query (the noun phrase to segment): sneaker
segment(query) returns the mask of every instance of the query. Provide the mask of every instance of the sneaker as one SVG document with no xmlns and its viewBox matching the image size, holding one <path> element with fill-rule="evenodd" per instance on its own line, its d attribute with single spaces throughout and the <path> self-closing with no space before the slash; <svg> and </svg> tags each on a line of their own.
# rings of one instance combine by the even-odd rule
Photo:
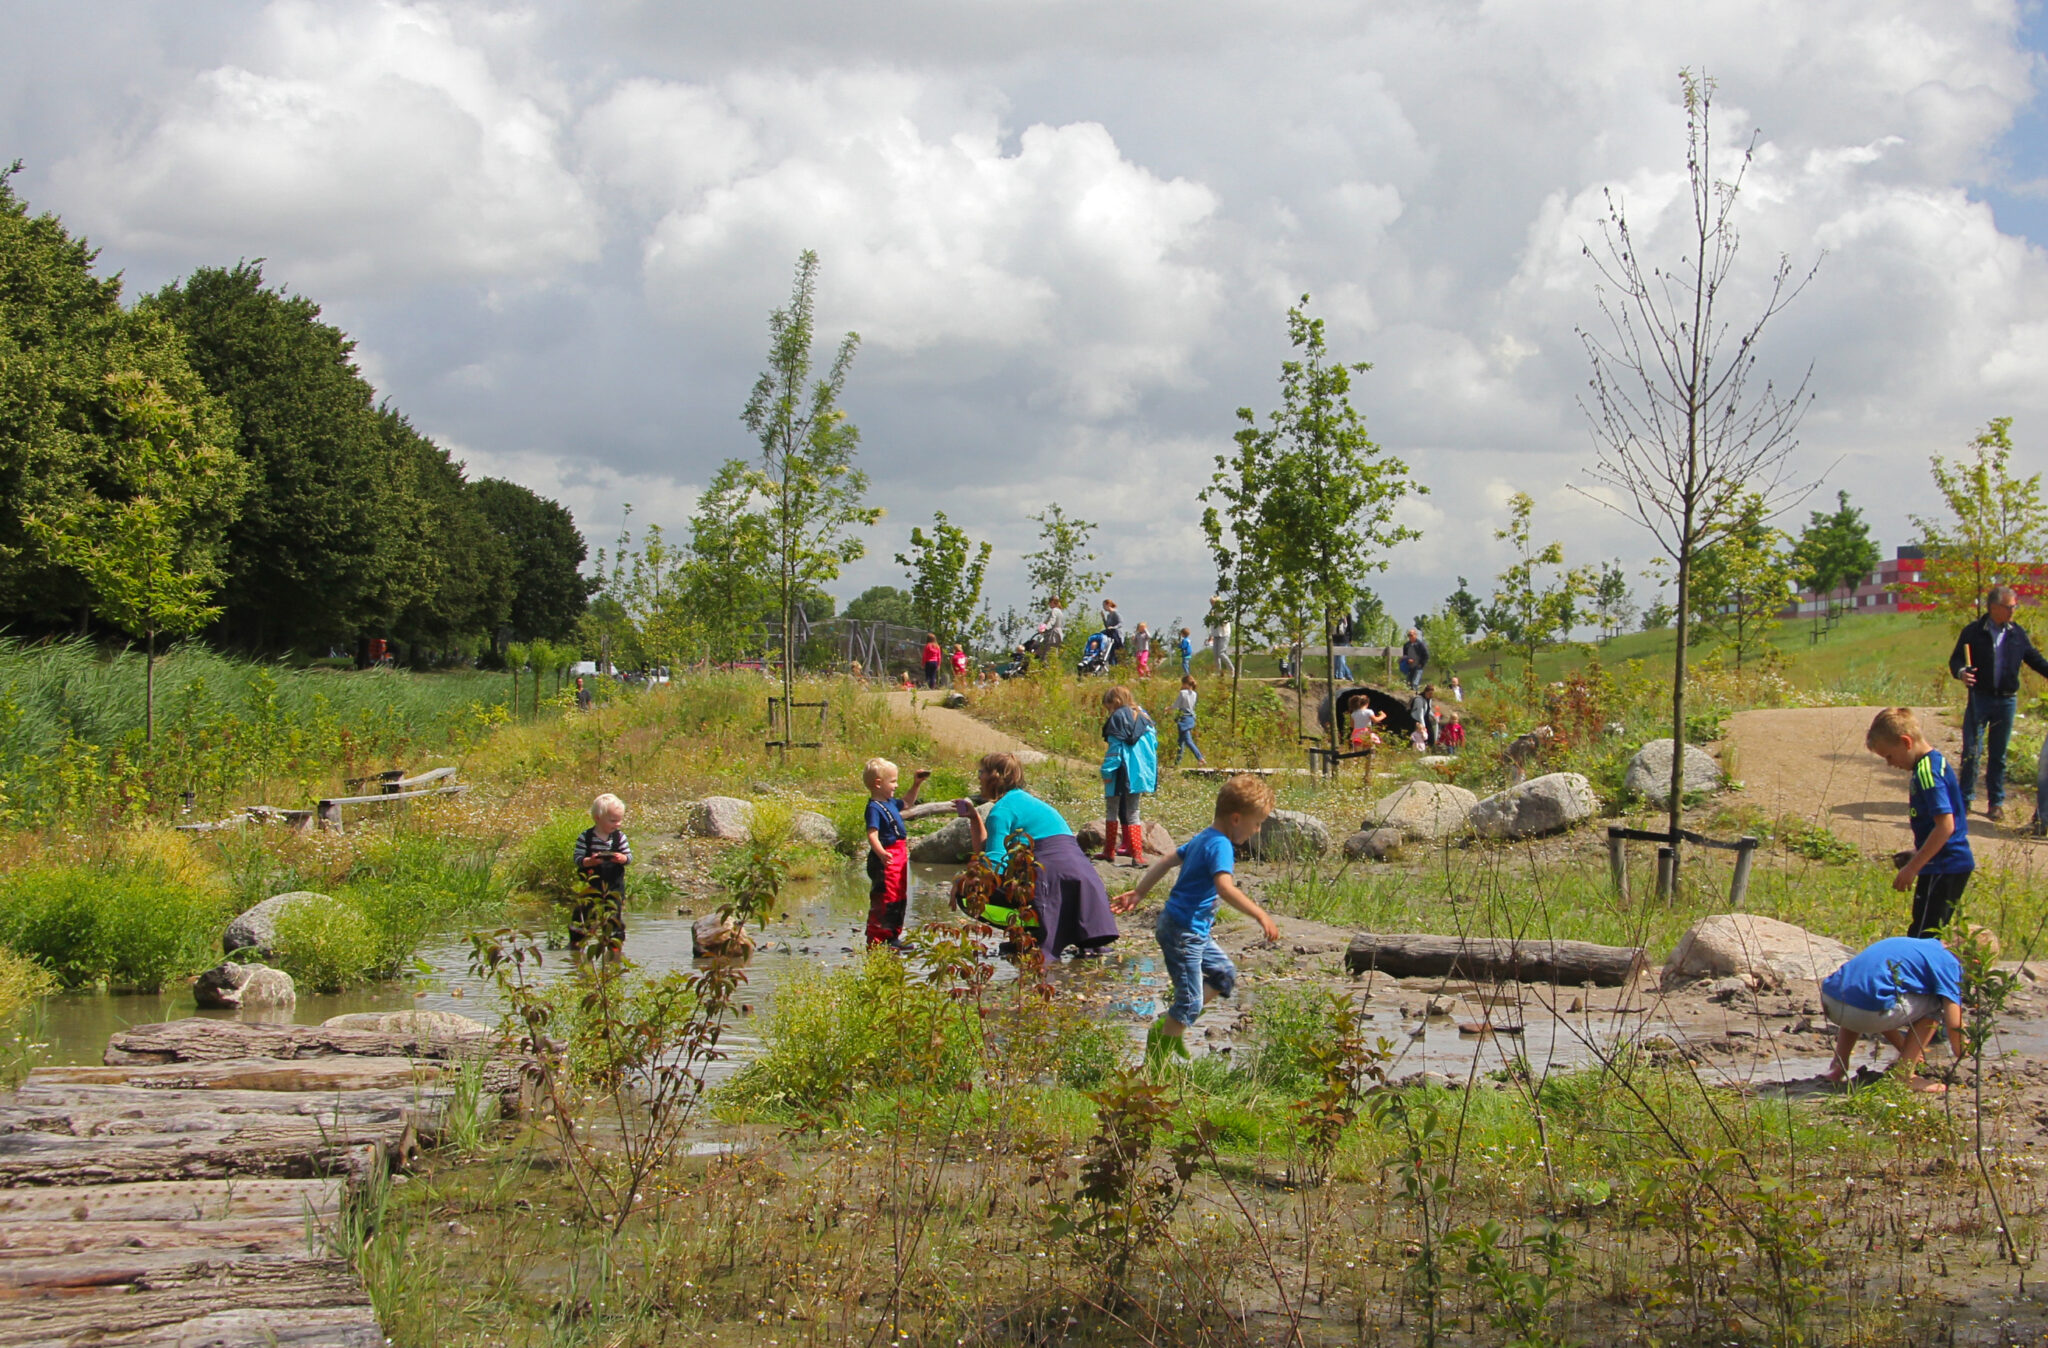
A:
<svg viewBox="0 0 2048 1348">
<path fill-rule="evenodd" d="M 1985 818 L 1991 822 L 2002 822 L 2004 815 L 2003 805 L 1993 804 L 1986 807 Z"/>
</svg>

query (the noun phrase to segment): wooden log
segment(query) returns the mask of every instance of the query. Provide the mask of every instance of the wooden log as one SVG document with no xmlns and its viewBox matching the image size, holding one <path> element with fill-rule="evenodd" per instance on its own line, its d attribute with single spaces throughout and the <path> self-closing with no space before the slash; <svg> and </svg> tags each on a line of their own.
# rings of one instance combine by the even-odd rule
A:
<svg viewBox="0 0 2048 1348">
<path fill-rule="evenodd" d="M 1355 975 L 1374 970 L 1392 977 L 1458 977 L 1485 982 L 1505 980 L 1578 985 L 1620 986 L 1629 982 L 1646 966 L 1646 952 L 1641 948 L 1612 947 L 1577 941 L 1513 940 L 1420 934 L 1384 934 L 1360 932 L 1351 939 L 1345 957 L 1347 969 Z"/>
<path fill-rule="evenodd" d="M 297 1221 L 328 1218 L 338 1211 L 344 1195 L 344 1182 L 336 1178 L 296 1179 L 239 1178 L 232 1180 L 203 1180 L 131 1183 L 97 1188 L 19 1188 L 0 1190 L 0 1231 L 15 1222 L 64 1222 L 74 1224 L 281 1218 Z"/>
<path fill-rule="evenodd" d="M 252 1058 L 295 1060 L 353 1056 L 461 1060 L 496 1050 L 500 1042 L 491 1034 L 439 1038 L 423 1035 L 194 1017 L 135 1026 L 112 1036 L 102 1061 L 108 1065 L 214 1062 Z"/>
<path fill-rule="evenodd" d="M 10 1223 L 0 1227 L 0 1299 L 26 1291 L 113 1285 L 132 1282 L 147 1272 L 203 1259 L 231 1262 L 238 1258 L 302 1259 L 308 1256 L 309 1228 L 305 1221 L 273 1218 L 223 1221 L 104 1223 Z"/>
<path fill-rule="evenodd" d="M 10 1105 L 0 1106 L 0 1133 L 30 1131 L 94 1137 L 226 1130 L 250 1118 L 295 1118 L 311 1121 L 333 1135 L 395 1141 L 397 1128 L 410 1125 L 421 1143 L 432 1146 L 444 1136 L 454 1096 L 450 1090 L 362 1091 L 339 1093 L 255 1091 L 166 1092 L 128 1085 L 24 1084 Z M 499 1112 L 498 1097 L 481 1091 L 473 1102 L 478 1122 L 487 1122 Z"/>
<path fill-rule="evenodd" d="M 47 1084 L 115 1084 L 155 1090 L 316 1092 L 320 1091 L 401 1090 L 442 1083 L 455 1071 L 455 1064 L 396 1057 L 339 1057 L 294 1060 L 256 1057 L 209 1062 L 182 1062 L 96 1066 L 72 1065 L 35 1068 L 24 1081 L 24 1088 Z"/>
<path fill-rule="evenodd" d="M 312 1121 L 269 1116 L 240 1120 L 233 1130 L 82 1137 L 35 1131 L 0 1132 L 0 1188 L 27 1185 L 94 1185 L 255 1175 L 300 1178 L 328 1175 L 366 1177 L 384 1167 L 392 1154 L 401 1160 L 411 1152 L 414 1137 L 409 1120 L 372 1136 L 333 1134 Z"/>
<path fill-rule="evenodd" d="M 285 1348 L 382 1348 L 384 1341 L 361 1281 L 341 1260 L 300 1258 L 295 1260 L 247 1261 L 218 1266 L 200 1259 L 180 1267 L 148 1271 L 131 1284 L 7 1298 L 7 1314 L 0 1317 L 0 1345 L 99 1344 L 206 1345 L 210 1348 L 254 1348 L 258 1345 L 281 1345 Z"/>
<path fill-rule="evenodd" d="M 387 783 L 385 789 L 389 791 L 403 791 L 425 786 L 432 783 L 452 778 L 457 774 L 458 768 L 451 766 L 443 766 L 412 777 L 401 776 Z"/>
</svg>

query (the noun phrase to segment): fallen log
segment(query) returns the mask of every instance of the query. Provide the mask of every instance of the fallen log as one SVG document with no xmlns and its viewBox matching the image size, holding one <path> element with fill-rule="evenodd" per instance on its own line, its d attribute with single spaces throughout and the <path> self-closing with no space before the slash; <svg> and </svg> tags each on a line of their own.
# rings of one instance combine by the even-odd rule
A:
<svg viewBox="0 0 2048 1348">
<path fill-rule="evenodd" d="M 62 1221 L 77 1227 L 89 1224 L 284 1218 L 303 1224 L 306 1217 L 329 1218 L 340 1209 L 345 1183 L 339 1178 L 295 1179 L 240 1178 L 232 1180 L 203 1180 L 131 1183 L 96 1189 L 57 1188 L 0 1190 L 0 1224 Z"/>
<path fill-rule="evenodd" d="M 254 1023 L 202 1017 L 137 1025 L 112 1036 L 102 1058 L 107 1065 L 213 1062 L 250 1058 L 297 1060 L 332 1057 L 388 1057 L 460 1060 L 494 1052 L 501 1044 L 495 1035 L 438 1036 L 271 1023 Z"/>
<path fill-rule="evenodd" d="M 404 1128 L 411 1127 L 421 1142 L 431 1145 L 443 1136 L 454 1093 L 448 1089 L 391 1091 L 369 1090 L 340 1093 L 261 1091 L 217 1091 L 167 1094 L 161 1091 L 126 1085 L 28 1082 L 18 1089 L 11 1103 L 0 1107 L 0 1133 L 31 1131 L 83 1137 L 103 1137 L 235 1130 L 259 1121 L 304 1120 L 334 1137 L 367 1138 L 395 1144 Z M 496 1116 L 499 1100 L 481 1092 L 472 1102 L 481 1123 Z"/>
<path fill-rule="evenodd" d="M 414 1136 L 409 1121 L 390 1126 L 377 1137 L 331 1134 L 314 1121 L 273 1117 L 243 1121 L 235 1129 L 115 1136 L 81 1137 L 34 1131 L 0 1133 L 0 1186 L 95 1185 L 190 1179 L 222 1179 L 242 1175 L 302 1178 L 337 1174 L 365 1179 L 386 1166 L 388 1157 L 402 1161 L 413 1149 Z"/>
<path fill-rule="evenodd" d="M 1458 977 L 1482 982 L 1509 981 L 1579 985 L 1621 986 L 1631 981 L 1646 965 L 1647 954 L 1643 948 L 1615 947 L 1576 941 L 1521 940 L 1417 934 L 1384 934 L 1361 932 L 1352 937 L 1345 954 L 1346 969 L 1356 976 L 1372 970 L 1391 977 Z"/>
<path fill-rule="evenodd" d="M 235 1058 L 212 1062 L 136 1062 L 106 1066 L 64 1066 L 36 1068 L 24 1084 L 118 1084 L 154 1090 L 313 1092 L 351 1092 L 367 1090 L 410 1090 L 416 1087 L 447 1086 L 458 1068 L 457 1063 L 392 1057 L 347 1057 L 302 1059 Z M 499 1057 L 483 1063 L 481 1089 L 507 1118 L 525 1114 L 530 1083 L 521 1060 Z"/>
<path fill-rule="evenodd" d="M 201 1260 L 180 1268 L 148 1270 L 132 1283 L 8 1297 L 6 1316 L 0 1316 L 0 1345 L 46 1345 L 56 1343 L 206 1344 L 211 1348 L 253 1348 L 257 1345 L 278 1345 L 282 1348 L 381 1348 L 385 1341 L 360 1278 L 340 1260 L 301 1260 L 216 1265 Z"/>
</svg>

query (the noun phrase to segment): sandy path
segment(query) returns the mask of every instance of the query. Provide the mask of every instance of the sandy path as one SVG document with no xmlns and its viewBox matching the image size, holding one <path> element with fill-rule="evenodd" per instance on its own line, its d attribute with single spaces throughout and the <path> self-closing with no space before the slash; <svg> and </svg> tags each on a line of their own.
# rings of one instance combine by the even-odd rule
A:
<svg viewBox="0 0 2048 1348">
<path fill-rule="evenodd" d="M 1737 800 L 1770 818 L 1787 816 L 1821 823 L 1871 856 L 1881 856 L 1912 845 L 1907 815 L 1905 774 L 1889 768 L 1862 746 L 1876 707 L 1836 707 L 1745 711 L 1729 717 L 1724 747 L 1733 747 L 1733 776 L 1745 785 Z M 2028 793 L 2008 792 L 2006 823 L 1995 825 L 1974 812 L 1969 820 L 1970 841 L 1980 862 L 2048 869 L 2048 845 L 2024 836 L 2031 803 Z M 1960 724 L 1943 709 L 1917 708 L 1922 724 L 1932 744 L 1958 766 L 1961 758 Z"/>
<path fill-rule="evenodd" d="M 921 721 L 935 741 L 949 750 L 971 756 L 1001 752 L 1015 754 L 1024 765 L 1053 764 L 1067 770 L 1094 775 L 1098 766 L 1046 753 L 964 712 L 939 705 L 945 691 L 889 689 L 885 695 L 892 712 L 906 719 Z"/>
</svg>

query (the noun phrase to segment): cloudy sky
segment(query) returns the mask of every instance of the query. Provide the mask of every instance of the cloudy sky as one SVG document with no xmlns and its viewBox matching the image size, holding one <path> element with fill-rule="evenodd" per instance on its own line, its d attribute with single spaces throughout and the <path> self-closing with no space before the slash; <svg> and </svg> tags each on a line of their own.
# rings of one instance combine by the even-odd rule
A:
<svg viewBox="0 0 2048 1348">
<path fill-rule="evenodd" d="M 1210 586 L 1195 497 L 1242 404 L 1271 407 L 1289 301 L 1311 291 L 1340 356 L 1374 363 L 1355 391 L 1376 438 L 1432 489 L 1404 515 L 1422 531 L 1376 583 L 1400 615 L 1433 606 L 1463 573 L 1483 592 L 1506 558 L 1492 536 L 1515 489 L 1537 498 L 1539 536 L 1564 538 L 1572 560 L 1647 559 L 1648 539 L 1573 491 L 1592 460 L 1578 328 L 1600 317 L 1582 242 L 1596 238 L 1604 190 L 1620 192 L 1650 252 L 1675 261 L 1683 179 L 1682 66 L 1714 75 L 1722 145 L 1761 135 L 1740 208 L 1746 278 L 1760 283 L 1781 253 L 1820 272 L 1768 336 L 1767 365 L 1780 375 L 1814 370 L 1799 464 L 1867 506 L 1888 549 L 1924 502 L 1927 455 L 1958 450 L 1990 416 L 2011 414 L 2027 472 L 2048 432 L 2048 240 L 2048 118 L 2035 100 L 2048 24 L 2013 0 L 1294 0 L 952 0 L 489 4 L 341 0 L 143 5 L 0 2 L 0 157 L 26 160 L 18 191 L 90 237 L 139 292 L 202 265 L 254 258 L 355 336 L 369 378 L 476 473 L 510 476 L 570 504 L 594 544 L 608 543 L 622 516 L 680 526 L 716 463 L 754 449 L 738 417 L 801 248 L 821 253 L 823 322 L 864 338 L 846 399 L 885 519 L 839 593 L 901 578 L 890 558 L 936 507 L 996 543 L 993 601 L 1021 603 L 1031 514 L 1053 501 L 1092 521 L 1125 610 L 1158 623 L 1198 613 Z"/>
</svg>

